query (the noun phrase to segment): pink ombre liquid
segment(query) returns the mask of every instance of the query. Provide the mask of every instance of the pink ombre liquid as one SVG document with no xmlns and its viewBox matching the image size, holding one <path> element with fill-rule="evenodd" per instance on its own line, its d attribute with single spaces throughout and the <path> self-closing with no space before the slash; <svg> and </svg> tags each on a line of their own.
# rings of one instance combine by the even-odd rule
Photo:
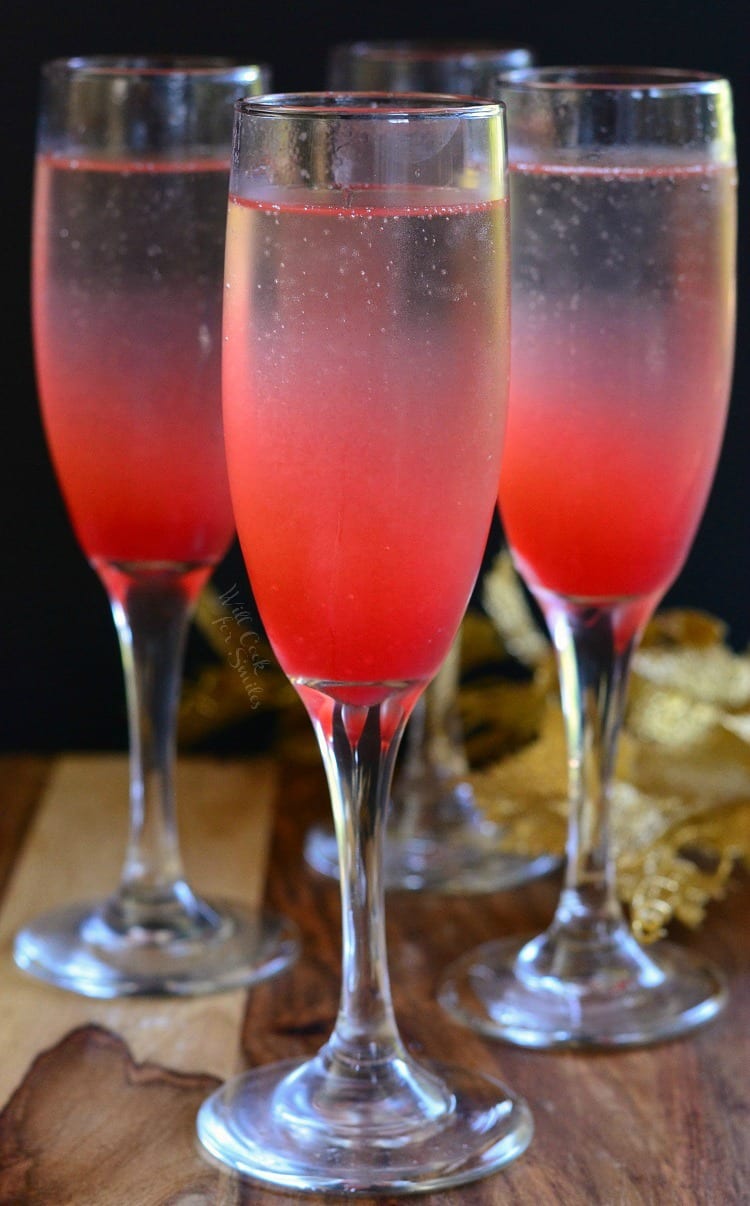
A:
<svg viewBox="0 0 750 1206">
<path fill-rule="evenodd" d="M 467 603 L 481 559 L 496 495 L 507 398 L 507 286 L 506 213 L 504 204 L 444 204 L 439 194 L 423 205 L 378 206 L 370 190 L 349 211 L 314 203 L 304 208 L 231 201 L 228 231 L 224 337 L 224 409 L 230 480 L 238 530 L 259 610 L 283 668 L 294 679 L 345 683 L 400 682 L 430 678 L 445 657 Z"/>
<path fill-rule="evenodd" d="M 220 327 L 227 164 L 219 162 L 133 164 L 126 162 L 43 159 L 37 165 L 33 277 L 36 360 L 44 423 L 53 461 L 78 539 L 91 561 L 133 564 L 212 564 L 223 555 L 231 539 L 233 527 L 222 440 L 220 398 Z"/>
<path fill-rule="evenodd" d="M 500 490 L 501 517 L 518 566 L 530 585 L 571 597 L 602 600 L 663 592 L 681 568 L 700 521 L 720 451 L 729 394 L 733 340 L 734 169 L 677 164 L 588 170 L 515 166 L 511 176 L 515 221 L 511 403 Z"/>
</svg>

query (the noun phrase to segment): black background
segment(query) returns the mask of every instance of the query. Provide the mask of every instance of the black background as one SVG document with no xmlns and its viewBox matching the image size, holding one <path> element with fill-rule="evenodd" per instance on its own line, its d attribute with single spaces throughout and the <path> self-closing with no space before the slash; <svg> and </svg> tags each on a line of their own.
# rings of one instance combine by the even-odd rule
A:
<svg viewBox="0 0 750 1206">
<path fill-rule="evenodd" d="M 728 76 L 734 86 L 740 172 L 747 156 L 750 103 L 748 95 L 748 12 L 746 0 L 631 0 L 626 4 L 595 4 L 587 0 L 466 0 L 450 5 L 398 0 L 353 4 L 338 0 L 290 4 L 280 0 L 204 3 L 198 8 L 155 0 L 112 5 L 100 0 L 7 2 L 0 23 L 0 111 L 4 253 L 2 259 L 3 468 L 0 477 L 4 539 L 0 588 L 0 747 L 19 749 L 122 747 L 126 740 L 120 669 L 113 627 L 104 593 L 73 539 L 50 469 L 38 419 L 28 316 L 29 217 L 39 64 L 51 57 L 98 53 L 221 53 L 271 64 L 277 91 L 322 87 L 326 50 L 333 42 L 368 37 L 486 38 L 532 44 L 542 64 L 625 63 L 713 70 Z M 750 634 L 750 580 L 747 570 L 750 516 L 750 468 L 748 464 L 748 276 L 745 263 L 747 239 L 741 218 L 739 258 L 741 280 L 736 372 L 728 433 L 714 491 L 691 557 L 667 598 L 669 603 L 702 607 L 728 621 L 734 645 L 743 647 Z M 240 571 L 236 557 L 219 572 L 219 583 L 230 584 Z"/>
</svg>

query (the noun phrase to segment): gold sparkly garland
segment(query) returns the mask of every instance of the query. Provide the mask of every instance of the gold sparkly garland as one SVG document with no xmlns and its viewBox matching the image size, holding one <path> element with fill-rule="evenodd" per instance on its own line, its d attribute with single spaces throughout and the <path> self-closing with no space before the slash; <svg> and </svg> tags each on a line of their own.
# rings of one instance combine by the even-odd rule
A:
<svg viewBox="0 0 750 1206">
<path fill-rule="evenodd" d="M 727 644 L 725 627 L 719 620 L 692 611 L 663 611 L 656 615 L 635 658 L 613 793 L 612 824 L 619 896 L 628 905 L 633 932 L 645 943 L 661 936 L 673 918 L 692 927 L 700 925 L 710 902 L 721 897 L 737 864 L 750 864 L 750 656 L 734 652 Z M 490 817 L 503 825 L 507 850 L 521 854 L 565 851 L 567 762 L 553 653 L 531 611 L 507 553 L 502 553 L 483 582 L 486 617 L 469 612 L 462 627 L 462 674 L 458 702 L 476 799 Z M 257 649 L 249 612 L 209 588 L 201 599 L 195 621 L 216 657 L 184 691 L 180 717 L 180 743 L 187 747 L 207 740 L 232 724 L 250 724 L 259 713 L 274 714 L 276 747 L 283 756 L 314 761 L 318 757 L 311 729 L 299 701 L 265 643 Z"/>
</svg>

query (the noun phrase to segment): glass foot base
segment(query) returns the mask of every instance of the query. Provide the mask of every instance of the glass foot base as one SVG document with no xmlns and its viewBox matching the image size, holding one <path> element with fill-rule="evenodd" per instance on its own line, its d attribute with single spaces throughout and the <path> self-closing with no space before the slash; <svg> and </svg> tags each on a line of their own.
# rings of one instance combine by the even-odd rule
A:
<svg viewBox="0 0 750 1206">
<path fill-rule="evenodd" d="M 483 1034 L 527 1048 L 616 1048 L 648 1044 L 684 1035 L 715 1017 L 726 1003 L 726 985 L 722 975 L 715 967 L 666 942 L 644 949 L 627 932 L 603 952 L 584 948 L 574 953 L 579 967 L 571 969 L 570 948 L 560 950 L 548 934 L 527 942 L 490 942 L 462 957 L 447 970 L 438 994 L 441 1005 L 457 1020 Z"/>
<path fill-rule="evenodd" d="M 31 975 L 62 988 L 93 998 L 112 998 L 139 995 L 191 996 L 243 987 L 282 971 L 297 957 L 297 943 L 294 927 L 284 919 L 260 910 L 244 909 L 233 902 L 213 901 L 206 908 L 217 921 L 213 931 L 201 930 L 199 937 L 176 936 L 170 932 L 133 927 L 120 933 L 107 924 L 103 915 L 112 902 L 104 901 L 62 907 L 34 919 L 16 935 L 13 953 L 16 964 Z"/>
<path fill-rule="evenodd" d="M 304 1192 L 352 1194 L 401 1194 L 429 1191 L 469 1182 L 485 1176 L 519 1156 L 529 1144 L 534 1127 L 526 1103 L 510 1095 L 499 1081 L 463 1070 L 433 1065 L 413 1070 L 405 1060 L 398 1063 L 407 1070 L 399 1089 L 384 1094 L 367 1081 L 358 1093 L 340 1077 L 330 1076 L 319 1056 L 310 1061 L 292 1061 L 263 1067 L 229 1081 L 200 1108 L 197 1122 L 198 1136 L 209 1156 L 241 1174 L 283 1188 Z M 416 1098 L 411 1092 L 414 1077 L 417 1083 Z"/>
<path fill-rule="evenodd" d="M 560 865 L 560 859 L 552 855 L 529 857 L 513 854 L 498 848 L 498 836 L 490 832 L 475 831 L 468 827 L 460 832 L 454 831 L 429 837 L 410 835 L 404 838 L 395 833 L 387 833 L 384 860 L 384 881 L 387 890 L 423 890 L 449 894 L 483 894 L 514 888 L 528 881 L 549 873 Z M 338 879 L 339 871 L 337 843 L 332 831 L 322 826 L 313 828 L 307 836 L 305 847 L 305 859 L 319 874 Z"/>
</svg>

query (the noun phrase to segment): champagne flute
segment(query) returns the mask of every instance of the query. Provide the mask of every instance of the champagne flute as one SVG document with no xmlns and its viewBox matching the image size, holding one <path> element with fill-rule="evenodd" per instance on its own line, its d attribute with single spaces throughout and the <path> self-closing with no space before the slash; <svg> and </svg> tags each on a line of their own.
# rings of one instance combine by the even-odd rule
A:
<svg viewBox="0 0 750 1206">
<path fill-rule="evenodd" d="M 468 775 L 469 769 L 457 705 L 460 658 L 460 635 L 451 647 L 441 669 L 416 704 L 405 735 L 403 756 L 393 784 L 385 860 L 387 888 L 427 889 L 444 893 L 491 892 L 516 885 L 551 870 L 560 860 L 551 856 L 523 857 L 503 849 L 504 827 L 490 820 L 477 803 Z M 332 89 L 457 93 L 481 97 L 490 95 L 499 70 L 530 65 L 534 59 L 530 48 L 521 45 L 484 42 L 401 41 L 365 41 L 336 45 L 329 55 L 328 84 Z M 315 826 L 307 837 L 305 851 L 308 862 L 322 874 L 338 875 L 337 840 L 329 827 Z"/>
<path fill-rule="evenodd" d="M 549 68 L 503 74 L 497 88 L 508 106 L 513 214 L 513 349 L 510 416 L 500 490 L 501 513 L 516 565 L 541 606 L 557 652 L 568 751 L 570 812 L 566 878 L 554 920 L 547 932 L 531 940 L 492 942 L 467 955 L 448 971 L 439 998 L 452 1014 L 485 1033 L 530 1047 L 619 1046 L 648 1043 L 684 1033 L 718 1014 L 726 997 L 720 972 L 667 942 L 645 950 L 634 941 L 617 902 L 609 828 L 609 790 L 630 662 L 646 622 L 684 562 L 702 514 L 719 454 L 729 397 L 734 338 L 736 181 L 730 86 L 721 78 L 692 72 L 627 68 Z"/>
<path fill-rule="evenodd" d="M 498 74 L 505 70 L 530 66 L 535 60 L 534 52 L 527 46 L 512 42 L 507 43 L 478 40 L 407 39 L 403 40 L 366 40 L 342 43 L 332 47 L 328 55 L 327 86 L 333 90 L 348 89 L 365 91 L 450 93 L 483 97 L 492 96 Z"/>
<path fill-rule="evenodd" d="M 43 70 L 33 229 L 33 304 L 36 359 L 43 419 L 52 460 L 77 538 L 109 596 L 123 660 L 130 732 L 130 831 L 120 885 L 109 899 L 60 908 L 28 922 L 15 939 L 14 956 L 20 967 L 45 980 L 94 998 L 146 993 L 194 994 L 246 984 L 285 967 L 296 951 L 290 927 L 280 919 L 227 902 L 201 900 L 185 881 L 179 850 L 173 784 L 176 709 L 186 631 L 196 598 L 233 538 L 233 525 L 222 440 L 220 397 L 220 327 L 226 200 L 234 100 L 267 89 L 268 69 L 221 59 L 81 58 L 49 62 Z"/>
<path fill-rule="evenodd" d="M 334 1032 L 315 1058 L 261 1067 L 225 1084 L 199 1111 L 198 1134 L 207 1151 L 236 1170 L 290 1190 L 338 1192 L 406 1192 L 472 1181 L 517 1156 L 530 1140 L 528 1109 L 494 1079 L 470 1071 L 416 1063 L 396 1028 L 387 972 L 381 863 L 385 812 L 397 744 L 414 701 L 449 650 L 476 577 L 494 506 L 507 397 L 508 297 L 503 125 L 499 105 L 443 97 L 325 94 L 270 97 L 238 104 L 228 224 L 224 330 L 224 411 L 230 485 L 240 541 L 260 612 L 275 652 L 311 717 L 325 763 L 340 849 L 343 934 L 342 996 Z"/>
</svg>

